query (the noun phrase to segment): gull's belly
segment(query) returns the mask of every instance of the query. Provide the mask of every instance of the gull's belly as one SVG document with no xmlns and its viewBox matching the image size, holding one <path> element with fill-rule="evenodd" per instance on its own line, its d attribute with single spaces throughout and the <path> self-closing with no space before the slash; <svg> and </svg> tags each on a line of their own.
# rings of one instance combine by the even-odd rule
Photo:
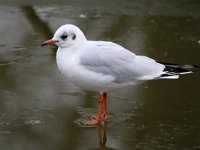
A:
<svg viewBox="0 0 200 150">
<path fill-rule="evenodd" d="M 103 92 L 109 91 L 113 89 L 118 88 L 119 85 L 118 85 L 112 81 L 114 81 L 114 79 L 112 76 L 108 75 L 104 75 L 100 73 L 93 72 L 85 69 L 85 68 L 78 66 L 74 66 L 73 69 L 68 70 L 64 70 L 66 71 L 62 73 L 65 75 L 66 75 L 67 79 L 76 85 L 86 90 L 95 91 L 99 92 L 101 91 L 105 91 Z"/>
<path fill-rule="evenodd" d="M 99 92 L 101 91 L 105 92 L 117 89 L 124 86 L 122 84 L 118 84 L 114 82 L 115 78 L 114 77 L 110 75 L 106 75 L 88 70 L 83 66 L 79 64 L 75 57 L 71 57 L 71 58 L 68 57 L 67 59 L 60 61 L 60 59 L 57 59 L 57 64 L 58 68 L 61 73 L 62 74 L 67 77 L 67 80 L 82 88 L 86 90 Z"/>
</svg>

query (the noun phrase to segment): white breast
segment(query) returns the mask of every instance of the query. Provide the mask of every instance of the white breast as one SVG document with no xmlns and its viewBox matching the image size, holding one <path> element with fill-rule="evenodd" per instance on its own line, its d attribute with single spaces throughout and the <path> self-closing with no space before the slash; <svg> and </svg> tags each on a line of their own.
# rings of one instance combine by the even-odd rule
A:
<svg viewBox="0 0 200 150">
<path fill-rule="evenodd" d="M 100 73 L 98 73 L 88 70 L 83 66 L 80 65 L 80 63 L 78 55 L 75 53 L 71 53 L 66 51 L 66 48 L 64 52 L 62 49 L 58 49 L 56 57 L 57 65 L 59 70 L 67 79 L 69 81 L 84 89 L 92 91 L 108 91 L 111 89 L 120 88 L 118 87 L 120 86 L 113 82 L 114 78 L 111 76 L 104 75 Z"/>
</svg>

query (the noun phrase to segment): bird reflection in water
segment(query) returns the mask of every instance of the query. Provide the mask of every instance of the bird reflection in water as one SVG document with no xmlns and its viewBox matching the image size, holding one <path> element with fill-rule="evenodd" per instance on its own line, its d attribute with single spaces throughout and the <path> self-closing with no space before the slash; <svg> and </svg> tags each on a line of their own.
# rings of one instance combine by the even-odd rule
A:
<svg viewBox="0 0 200 150">
<path fill-rule="evenodd" d="M 103 120 L 101 124 L 96 125 L 97 129 L 98 137 L 99 146 L 100 150 L 105 150 L 105 146 L 107 141 L 107 120 Z"/>
</svg>

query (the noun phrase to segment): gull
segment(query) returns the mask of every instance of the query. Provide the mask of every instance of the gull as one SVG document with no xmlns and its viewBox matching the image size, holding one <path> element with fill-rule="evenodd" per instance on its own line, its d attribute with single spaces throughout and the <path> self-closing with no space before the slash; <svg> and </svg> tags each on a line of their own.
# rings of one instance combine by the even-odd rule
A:
<svg viewBox="0 0 200 150">
<path fill-rule="evenodd" d="M 58 46 L 58 49 L 56 55 L 56 60 L 59 71 L 65 76 L 67 80 L 82 88 L 83 89 L 91 91 L 95 91 L 100 93 L 100 97 L 99 101 L 98 112 L 96 116 L 84 121 L 84 125 L 96 125 L 101 121 L 106 120 L 108 116 L 107 103 L 107 93 L 125 87 L 137 84 L 139 82 L 148 80 L 161 79 L 178 79 L 180 74 L 187 74 L 192 73 L 198 70 L 198 66 L 192 65 L 181 65 L 166 63 L 159 62 L 151 58 L 145 56 L 137 55 L 123 47 L 115 43 L 108 41 L 95 41 L 87 40 L 84 34 L 77 26 L 70 24 L 66 24 L 58 28 L 54 35 L 52 39 L 46 41 L 40 46 L 44 46 L 54 44 Z"/>
</svg>

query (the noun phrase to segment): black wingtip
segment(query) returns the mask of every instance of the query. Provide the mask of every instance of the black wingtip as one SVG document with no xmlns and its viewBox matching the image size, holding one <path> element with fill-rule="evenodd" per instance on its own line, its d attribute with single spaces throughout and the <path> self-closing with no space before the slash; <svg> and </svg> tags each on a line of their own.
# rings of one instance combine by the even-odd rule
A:
<svg viewBox="0 0 200 150">
<path fill-rule="evenodd" d="M 193 65 L 194 67 L 194 71 L 192 72 L 196 72 L 199 71 L 200 67 L 199 69 L 199 66 L 195 65 Z"/>
<path fill-rule="evenodd" d="M 168 63 L 158 62 L 160 63 L 164 65 L 165 65 L 165 67 L 164 71 L 176 73 L 174 74 L 178 73 L 177 74 L 181 73 L 179 74 L 186 72 L 184 73 L 189 72 L 187 73 L 191 72 L 190 73 L 199 71 L 199 66 L 195 65 L 188 64 L 188 65 L 173 64 Z"/>
<path fill-rule="evenodd" d="M 185 70 L 188 71 L 195 72 L 199 71 L 199 66 L 195 65 L 181 65 L 180 67 Z"/>
</svg>

